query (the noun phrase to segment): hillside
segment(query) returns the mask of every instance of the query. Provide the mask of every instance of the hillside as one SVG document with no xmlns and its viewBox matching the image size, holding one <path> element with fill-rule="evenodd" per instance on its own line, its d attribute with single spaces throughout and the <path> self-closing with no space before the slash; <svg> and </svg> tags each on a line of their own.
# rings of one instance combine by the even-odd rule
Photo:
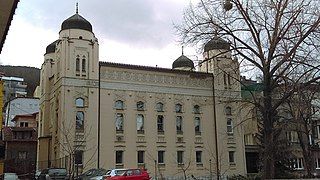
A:
<svg viewBox="0 0 320 180">
<path fill-rule="evenodd" d="M 6 76 L 11 77 L 9 76 L 18 77 L 24 78 L 24 80 L 27 85 L 27 95 L 28 97 L 32 97 L 35 89 L 40 83 L 40 69 L 34 67 L 18 66 L 14 66 L 0 65 L 0 72 L 4 72 Z"/>
</svg>

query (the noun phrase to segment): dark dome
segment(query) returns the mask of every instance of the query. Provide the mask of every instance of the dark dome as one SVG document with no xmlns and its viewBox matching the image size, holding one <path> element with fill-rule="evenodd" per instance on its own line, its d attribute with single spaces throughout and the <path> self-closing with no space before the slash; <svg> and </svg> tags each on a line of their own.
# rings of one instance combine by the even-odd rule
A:
<svg viewBox="0 0 320 180">
<path fill-rule="evenodd" d="M 218 49 L 222 49 L 229 50 L 230 48 L 230 44 L 226 41 L 221 38 L 217 37 L 215 37 L 209 41 L 204 47 L 204 51 L 207 52 L 211 50 Z"/>
<path fill-rule="evenodd" d="M 182 54 L 179 58 L 174 61 L 172 65 L 172 69 L 184 67 L 192 69 L 194 69 L 194 64 L 192 60 L 191 60 L 187 57 L 183 55 Z"/>
<path fill-rule="evenodd" d="M 57 40 L 53 42 L 46 47 L 46 53 L 44 54 L 53 53 L 55 52 L 56 44 L 59 40 Z"/>
<path fill-rule="evenodd" d="M 61 26 L 61 30 L 72 29 L 79 29 L 86 30 L 92 32 L 92 26 L 89 21 L 88 21 L 77 13 L 75 14 L 64 21 Z"/>
</svg>

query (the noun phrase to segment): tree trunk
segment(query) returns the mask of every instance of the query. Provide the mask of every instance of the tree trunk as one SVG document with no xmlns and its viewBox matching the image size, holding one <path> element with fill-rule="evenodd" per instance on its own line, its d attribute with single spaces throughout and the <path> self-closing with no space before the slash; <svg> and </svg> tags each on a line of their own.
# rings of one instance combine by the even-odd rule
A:
<svg viewBox="0 0 320 180">
<path fill-rule="evenodd" d="M 275 142 L 273 132 L 273 122 L 275 114 L 275 112 L 271 109 L 273 109 L 272 102 L 272 94 L 271 83 L 271 79 L 268 73 L 265 73 L 264 83 L 263 98 L 263 107 L 262 111 L 264 128 L 263 131 L 264 138 L 263 139 L 264 142 L 262 144 L 264 148 L 263 149 L 263 179 L 273 179 L 275 175 L 275 158 L 274 160 L 275 154 L 274 150 Z"/>
</svg>

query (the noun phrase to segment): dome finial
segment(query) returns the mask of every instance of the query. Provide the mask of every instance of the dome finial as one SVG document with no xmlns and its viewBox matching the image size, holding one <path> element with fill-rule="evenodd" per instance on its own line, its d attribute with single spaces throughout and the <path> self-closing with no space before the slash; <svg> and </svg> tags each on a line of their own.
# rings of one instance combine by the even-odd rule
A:
<svg viewBox="0 0 320 180">
<path fill-rule="evenodd" d="M 182 46 L 182 55 L 184 55 L 184 46 Z"/>
<path fill-rule="evenodd" d="M 78 1 L 76 4 L 76 14 L 78 14 Z"/>
</svg>

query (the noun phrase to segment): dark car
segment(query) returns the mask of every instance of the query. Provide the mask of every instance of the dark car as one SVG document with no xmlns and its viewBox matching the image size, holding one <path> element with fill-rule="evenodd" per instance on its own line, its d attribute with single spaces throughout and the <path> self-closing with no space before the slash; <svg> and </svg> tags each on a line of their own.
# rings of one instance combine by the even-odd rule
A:
<svg viewBox="0 0 320 180">
<path fill-rule="evenodd" d="M 59 180 L 64 180 L 69 179 L 68 174 L 66 169 L 62 168 L 47 168 L 42 170 L 39 176 L 39 180 L 54 180 L 52 179 Z"/>
<path fill-rule="evenodd" d="M 107 172 L 107 170 L 102 168 L 98 169 L 91 169 L 78 176 L 76 179 L 79 180 L 88 180 L 93 177 L 105 175 Z"/>
</svg>

